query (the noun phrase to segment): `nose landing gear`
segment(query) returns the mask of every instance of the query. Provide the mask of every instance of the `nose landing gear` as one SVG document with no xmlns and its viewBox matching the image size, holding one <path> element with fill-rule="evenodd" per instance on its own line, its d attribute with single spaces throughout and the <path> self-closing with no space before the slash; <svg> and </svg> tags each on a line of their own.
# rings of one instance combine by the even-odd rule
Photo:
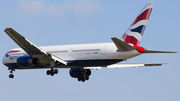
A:
<svg viewBox="0 0 180 101">
<path fill-rule="evenodd" d="M 9 78 L 13 78 L 12 79 L 14 78 L 13 71 L 15 71 L 15 69 L 11 69 L 9 76 Z"/>
</svg>

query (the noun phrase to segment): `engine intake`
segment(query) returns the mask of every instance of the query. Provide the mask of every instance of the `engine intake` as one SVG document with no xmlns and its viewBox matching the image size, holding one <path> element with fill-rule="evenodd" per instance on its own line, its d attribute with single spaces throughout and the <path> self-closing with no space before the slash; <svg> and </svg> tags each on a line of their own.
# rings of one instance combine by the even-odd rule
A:
<svg viewBox="0 0 180 101">
<path fill-rule="evenodd" d="M 33 58 L 28 56 L 21 56 L 23 57 L 19 57 L 17 60 L 17 65 L 21 67 L 26 67 L 33 66 L 38 64 L 38 59 L 37 58 Z"/>
</svg>

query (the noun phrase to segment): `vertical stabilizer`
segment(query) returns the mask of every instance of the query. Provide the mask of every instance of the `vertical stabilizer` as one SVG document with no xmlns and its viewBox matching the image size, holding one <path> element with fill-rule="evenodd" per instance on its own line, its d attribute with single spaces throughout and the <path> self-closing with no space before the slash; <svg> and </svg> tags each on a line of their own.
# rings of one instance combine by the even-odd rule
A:
<svg viewBox="0 0 180 101">
<path fill-rule="evenodd" d="M 123 41 L 129 44 L 134 44 L 132 45 L 138 46 L 140 42 L 144 32 L 146 26 L 151 13 L 152 9 L 154 5 L 153 1 L 152 3 L 147 3 L 146 5 L 134 21 L 130 26 L 124 35 L 123 34 L 122 41 Z"/>
</svg>

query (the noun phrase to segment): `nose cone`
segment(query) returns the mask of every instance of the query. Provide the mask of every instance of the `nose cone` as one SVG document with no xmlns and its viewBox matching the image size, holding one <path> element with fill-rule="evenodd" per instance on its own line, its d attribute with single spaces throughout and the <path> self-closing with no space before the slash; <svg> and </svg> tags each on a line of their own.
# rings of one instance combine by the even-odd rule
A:
<svg viewBox="0 0 180 101">
<path fill-rule="evenodd" d="M 8 62 L 9 57 L 8 53 L 6 53 L 3 58 L 2 61 L 2 62 L 5 66 Z"/>
<path fill-rule="evenodd" d="M 6 57 L 5 55 L 2 60 L 2 62 L 5 66 Z"/>
</svg>

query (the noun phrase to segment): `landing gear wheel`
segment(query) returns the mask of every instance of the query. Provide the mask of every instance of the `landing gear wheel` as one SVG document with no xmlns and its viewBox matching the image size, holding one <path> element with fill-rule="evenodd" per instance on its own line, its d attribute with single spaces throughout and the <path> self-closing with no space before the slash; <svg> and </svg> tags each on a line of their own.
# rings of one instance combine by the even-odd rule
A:
<svg viewBox="0 0 180 101">
<path fill-rule="evenodd" d="M 54 72 L 54 74 L 58 74 L 58 69 L 55 69 Z"/>
<path fill-rule="evenodd" d="M 89 76 L 86 76 L 85 80 L 89 80 Z"/>
<path fill-rule="evenodd" d="M 71 68 L 69 72 L 70 76 L 77 79 L 80 83 L 80 81 L 85 82 L 87 80 L 89 80 L 91 74 L 91 70 L 90 69 L 78 68 Z"/>
<path fill-rule="evenodd" d="M 15 71 L 15 69 L 11 69 L 9 76 L 9 78 L 13 78 L 12 79 L 14 78 L 13 71 Z"/>
<path fill-rule="evenodd" d="M 85 79 L 83 77 L 82 82 L 85 82 Z"/>
<path fill-rule="evenodd" d="M 51 74 L 51 71 L 49 70 L 47 70 L 46 74 L 49 75 Z"/>
<path fill-rule="evenodd" d="M 9 78 L 13 78 L 12 79 L 15 77 L 13 76 L 15 75 L 11 74 L 10 73 Z"/>
<path fill-rule="evenodd" d="M 54 76 L 54 72 L 51 72 L 51 76 Z"/>
<path fill-rule="evenodd" d="M 47 70 L 46 74 L 48 75 L 55 76 L 53 75 L 58 73 L 58 69 L 51 68 L 51 70 Z"/>
<path fill-rule="evenodd" d="M 49 70 L 47 70 L 46 74 L 48 75 L 55 76 L 53 75 L 58 73 L 58 69 L 54 69 L 54 67 L 57 63 L 58 65 L 58 61 L 56 61 L 52 59 L 50 63 L 50 65 L 51 69 Z"/>
<path fill-rule="evenodd" d="M 78 81 L 81 81 L 81 78 L 79 76 Z"/>
</svg>

